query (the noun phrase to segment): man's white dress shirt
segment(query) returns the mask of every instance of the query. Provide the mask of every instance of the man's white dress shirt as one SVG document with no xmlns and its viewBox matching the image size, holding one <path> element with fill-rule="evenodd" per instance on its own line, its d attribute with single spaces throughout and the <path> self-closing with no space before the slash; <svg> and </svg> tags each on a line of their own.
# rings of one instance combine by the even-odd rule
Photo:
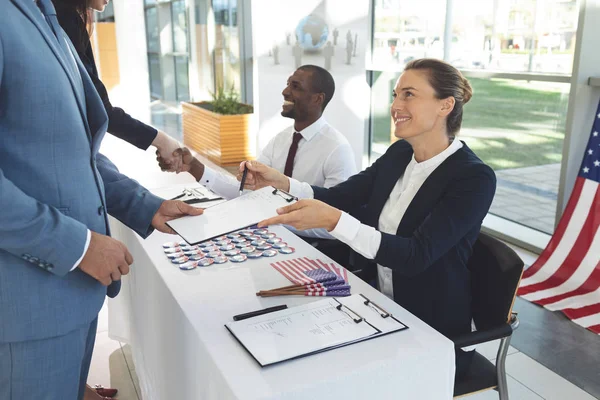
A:
<svg viewBox="0 0 600 400">
<path fill-rule="evenodd" d="M 381 243 L 381 232 L 395 235 L 404 214 L 420 188 L 433 171 L 445 160 L 463 146 L 461 140 L 454 140 L 449 147 L 439 154 L 425 161 L 418 163 L 413 156 L 404 173 L 397 182 L 383 208 L 378 221 L 379 230 L 364 224 L 343 211 L 337 226 L 329 233 L 334 237 L 347 244 L 359 253 L 369 259 L 375 259 Z M 392 269 L 378 265 L 378 280 L 379 290 L 387 296 L 393 299 Z M 290 193 L 300 198 L 313 198 L 314 194 L 311 186 L 298 182 L 291 184 L 294 180 L 290 179 Z"/>
<path fill-rule="evenodd" d="M 325 119 L 322 117 L 300 132 L 302 136 L 294 160 L 292 177 L 306 184 L 329 188 L 346 180 L 357 172 L 353 151 L 348 141 L 343 135 L 328 124 Z M 258 157 L 258 161 L 283 173 L 295 130 L 291 127 L 276 135 L 266 146 Z M 239 182 L 231 176 L 223 174 L 206 167 L 203 175 L 199 182 L 224 198 L 230 199 L 239 196 Z"/>
</svg>

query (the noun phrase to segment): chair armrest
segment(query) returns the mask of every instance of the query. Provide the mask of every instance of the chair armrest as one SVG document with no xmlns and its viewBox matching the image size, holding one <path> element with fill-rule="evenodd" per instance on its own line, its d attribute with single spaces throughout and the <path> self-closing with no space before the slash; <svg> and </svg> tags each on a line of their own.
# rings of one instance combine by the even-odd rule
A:
<svg viewBox="0 0 600 400">
<path fill-rule="evenodd" d="M 512 335 L 513 330 L 510 324 L 505 323 L 499 326 L 481 331 L 477 331 L 451 338 L 457 348 L 460 348 L 474 345 L 488 342 L 494 340 L 503 338 Z"/>
</svg>

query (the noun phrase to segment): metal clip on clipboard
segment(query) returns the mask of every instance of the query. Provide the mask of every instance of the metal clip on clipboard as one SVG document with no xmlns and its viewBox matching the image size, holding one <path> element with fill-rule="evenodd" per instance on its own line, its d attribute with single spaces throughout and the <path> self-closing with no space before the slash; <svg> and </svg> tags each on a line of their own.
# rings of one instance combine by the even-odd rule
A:
<svg viewBox="0 0 600 400">
<path fill-rule="evenodd" d="M 274 189 L 272 192 L 273 195 L 278 195 L 283 198 L 289 203 L 293 201 L 297 201 L 299 199 L 298 198 L 285 191 L 278 189 Z"/>
<path fill-rule="evenodd" d="M 381 307 L 372 301 L 362 294 L 359 295 L 365 299 L 365 300 L 363 304 L 367 306 L 372 308 L 374 310 L 383 318 L 387 318 L 391 316 L 391 314 Z"/>
</svg>

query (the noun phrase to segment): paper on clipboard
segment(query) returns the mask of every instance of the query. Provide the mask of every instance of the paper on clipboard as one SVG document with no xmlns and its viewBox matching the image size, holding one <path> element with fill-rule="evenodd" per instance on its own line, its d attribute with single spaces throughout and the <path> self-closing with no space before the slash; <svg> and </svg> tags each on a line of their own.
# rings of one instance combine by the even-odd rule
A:
<svg viewBox="0 0 600 400">
<path fill-rule="evenodd" d="M 188 243 L 195 244 L 253 225 L 263 220 L 277 215 L 276 209 L 296 202 L 296 198 L 284 192 L 269 186 L 255 191 L 249 192 L 239 197 L 206 209 L 202 215 L 196 216 L 188 216 L 169 221 L 167 224 Z"/>
</svg>

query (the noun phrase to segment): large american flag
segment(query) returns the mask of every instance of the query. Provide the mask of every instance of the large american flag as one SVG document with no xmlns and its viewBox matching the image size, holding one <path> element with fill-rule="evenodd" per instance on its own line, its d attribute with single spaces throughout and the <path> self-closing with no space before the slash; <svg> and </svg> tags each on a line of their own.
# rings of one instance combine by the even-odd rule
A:
<svg viewBox="0 0 600 400">
<path fill-rule="evenodd" d="M 518 293 L 521 297 L 552 310 L 560 310 L 574 322 L 600 335 L 600 229 L 600 150 L 600 103 L 599 103 L 590 137 L 573 191 L 564 213 L 550 242 L 535 263 L 524 272 Z"/>
</svg>

